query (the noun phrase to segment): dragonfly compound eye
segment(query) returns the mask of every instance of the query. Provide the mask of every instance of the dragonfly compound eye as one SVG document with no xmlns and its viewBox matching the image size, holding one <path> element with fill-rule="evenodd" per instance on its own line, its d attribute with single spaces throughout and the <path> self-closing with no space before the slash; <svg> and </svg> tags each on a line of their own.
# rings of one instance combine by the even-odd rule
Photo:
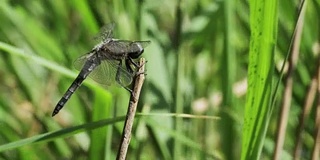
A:
<svg viewBox="0 0 320 160">
<path fill-rule="evenodd" d="M 144 51 L 144 50 L 140 43 L 133 43 L 132 46 L 132 48 L 134 48 L 133 52 L 129 53 L 129 56 L 134 59 L 138 58 Z"/>
</svg>

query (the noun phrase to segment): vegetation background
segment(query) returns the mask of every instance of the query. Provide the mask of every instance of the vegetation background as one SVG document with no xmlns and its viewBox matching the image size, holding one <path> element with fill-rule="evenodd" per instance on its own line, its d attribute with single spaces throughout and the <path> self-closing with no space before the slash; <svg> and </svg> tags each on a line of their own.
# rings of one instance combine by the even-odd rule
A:
<svg viewBox="0 0 320 160">
<path fill-rule="evenodd" d="M 73 62 L 77 57 L 90 51 L 96 43 L 93 38 L 106 23 L 115 22 L 114 38 L 134 40 L 148 40 L 152 42 L 145 50 L 143 55 L 147 60 L 147 75 L 139 105 L 127 159 L 231 159 L 277 159 L 276 145 L 280 148 L 280 159 L 304 159 L 319 158 L 317 144 L 319 121 L 319 90 L 319 52 L 320 0 L 313 0 L 304 3 L 305 11 L 300 13 L 300 1 L 276 1 L 250 0 L 252 1 L 194 0 L 116 0 L 58 0 L 52 1 L 30 0 L 0 0 L 0 159 L 115 159 L 120 141 L 124 116 L 128 105 L 129 93 L 122 88 L 111 86 L 106 89 L 88 78 L 57 116 L 51 117 L 52 110 L 79 72 L 73 69 Z M 262 94 L 254 90 L 254 74 L 254 64 L 266 73 L 267 79 L 260 77 L 271 90 Z M 254 31 L 253 26 L 269 25 L 269 21 L 274 28 L 262 28 L 262 37 L 273 36 L 271 43 L 261 44 L 259 50 L 253 50 L 257 41 L 249 30 Z M 252 98 L 267 99 L 268 104 L 254 107 L 255 102 Z M 254 11 L 255 6 L 260 6 L 266 15 L 259 15 L 261 8 Z M 266 66 L 259 66 L 269 59 L 273 62 Z M 258 55 L 263 52 L 262 56 L 255 59 L 248 55 Z M 285 139 L 279 135 L 280 129 L 284 130 Z M 286 110 L 281 109 L 288 103 L 291 108 Z M 189 114 L 195 116 L 182 118 L 183 114 Z M 264 122 L 254 125 L 257 119 Z M 296 28 L 296 24 L 300 24 L 300 31 Z M 259 134 L 253 134 L 256 128 Z M 285 118 L 283 125 L 278 125 Z M 250 119 L 250 115 L 257 116 Z M 259 107 L 264 107 L 262 112 Z"/>
</svg>

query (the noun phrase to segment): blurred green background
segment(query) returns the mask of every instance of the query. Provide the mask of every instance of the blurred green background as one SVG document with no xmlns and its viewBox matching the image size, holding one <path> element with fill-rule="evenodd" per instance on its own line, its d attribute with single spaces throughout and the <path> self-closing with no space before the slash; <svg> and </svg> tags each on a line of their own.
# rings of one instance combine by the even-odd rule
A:
<svg viewBox="0 0 320 160">
<path fill-rule="evenodd" d="M 93 38 L 106 23 L 115 22 L 114 37 L 118 39 L 135 40 L 150 40 L 151 44 L 145 50 L 142 56 L 147 59 L 147 74 L 139 102 L 138 111 L 141 115 L 136 118 L 127 159 L 240 159 L 242 132 L 247 89 L 248 56 L 250 43 L 249 1 L 198 0 L 164 0 L 160 1 L 150 0 L 58 0 L 52 1 L 30 0 L 0 0 L 0 145 L 16 142 L 17 147 L 7 146 L 1 148 L 0 159 L 115 159 L 120 141 L 123 123 L 123 118 L 117 118 L 125 115 L 130 94 L 123 88 L 111 86 L 106 89 L 88 78 L 55 118 L 50 117 L 54 107 L 77 75 L 78 71 L 73 68 L 73 60 L 91 50 L 96 43 Z M 312 78 L 315 74 L 319 55 L 320 0 L 308 1 L 301 41 L 299 58 L 294 75 L 294 84 L 282 159 L 292 159 L 300 113 L 305 102 L 306 94 Z M 278 11 L 278 32 L 274 58 L 275 69 L 273 79 L 275 84 L 279 79 L 281 66 L 285 60 L 297 18 L 298 1 L 280 1 Z M 262 150 L 261 159 L 272 159 L 276 138 L 276 131 L 285 80 L 281 80 L 277 96 Z M 315 107 L 313 107 L 304 127 L 301 159 L 310 159 L 314 142 L 313 136 L 315 129 Z M 55 131 L 62 131 L 57 134 L 43 137 L 34 141 L 22 141 L 30 137 L 41 136 Z M 196 118 L 178 118 L 168 113 L 187 114 L 195 115 Z M 111 119 L 101 127 L 91 122 L 104 119 Z M 87 124 L 84 130 L 70 127 Z M 91 130 L 89 126 L 95 126 L 100 129 Z M 212 118 L 204 118 L 200 115 L 205 115 Z"/>
</svg>

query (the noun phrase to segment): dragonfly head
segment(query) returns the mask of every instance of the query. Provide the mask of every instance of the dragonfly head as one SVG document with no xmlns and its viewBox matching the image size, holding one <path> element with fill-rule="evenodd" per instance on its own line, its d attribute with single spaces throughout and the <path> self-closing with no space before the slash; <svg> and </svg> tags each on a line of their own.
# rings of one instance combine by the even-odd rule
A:
<svg viewBox="0 0 320 160">
<path fill-rule="evenodd" d="M 132 47 L 132 52 L 129 53 L 128 56 L 133 59 L 135 59 L 139 57 L 144 51 L 144 50 L 140 43 L 132 43 L 131 49 Z"/>
</svg>

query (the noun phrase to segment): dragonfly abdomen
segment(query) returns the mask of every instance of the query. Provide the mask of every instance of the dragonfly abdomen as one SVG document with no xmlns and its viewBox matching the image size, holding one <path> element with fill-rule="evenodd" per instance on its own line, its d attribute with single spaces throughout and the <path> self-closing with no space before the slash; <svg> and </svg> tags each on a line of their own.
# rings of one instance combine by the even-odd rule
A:
<svg viewBox="0 0 320 160">
<path fill-rule="evenodd" d="M 83 81 L 92 71 L 97 65 L 98 64 L 93 63 L 87 68 L 82 69 L 78 76 L 77 77 L 73 82 L 64 95 L 57 104 L 52 114 L 52 116 L 56 115 L 62 109 L 66 103 L 77 89 L 79 88 Z M 86 65 L 88 65 L 89 61 Z"/>
<path fill-rule="evenodd" d="M 76 90 L 76 88 L 77 90 L 83 81 L 84 79 L 84 77 L 83 77 L 79 74 L 77 77 L 68 89 L 64 95 L 57 104 L 52 114 L 52 116 L 56 115 L 63 107 L 65 104 L 70 98 Z"/>
</svg>

